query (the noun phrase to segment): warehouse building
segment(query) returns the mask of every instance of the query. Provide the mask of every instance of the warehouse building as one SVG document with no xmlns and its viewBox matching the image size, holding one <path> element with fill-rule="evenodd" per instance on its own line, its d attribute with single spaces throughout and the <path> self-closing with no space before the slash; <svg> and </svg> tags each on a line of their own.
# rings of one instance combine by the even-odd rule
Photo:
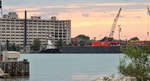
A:
<svg viewBox="0 0 150 81">
<path fill-rule="evenodd" d="M 27 19 L 27 44 L 28 46 L 33 44 L 33 40 L 35 39 L 39 39 L 41 42 L 41 46 L 45 47 L 47 44 L 48 39 L 51 39 L 55 44 L 58 40 L 62 40 L 67 44 L 69 44 L 71 41 L 71 20 L 57 20 L 55 16 L 50 19 L 41 19 L 41 17 L 39 16 L 31 16 L 31 18 L 29 19 Z M 7 40 L 11 43 L 14 43 L 23 47 L 24 43 L 24 19 L 19 18 L 16 12 L 10 12 L 7 14 L 3 15 L 2 19 L 1 17 L 0 20 L 0 42 L 2 45 L 6 44 L 6 40 Z"/>
</svg>

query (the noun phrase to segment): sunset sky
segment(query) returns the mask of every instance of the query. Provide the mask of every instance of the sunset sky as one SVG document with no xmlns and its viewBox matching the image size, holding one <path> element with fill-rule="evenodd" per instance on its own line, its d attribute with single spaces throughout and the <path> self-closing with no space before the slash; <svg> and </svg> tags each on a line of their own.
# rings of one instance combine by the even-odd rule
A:
<svg viewBox="0 0 150 81">
<path fill-rule="evenodd" d="M 78 35 L 79 34 L 84 34 L 91 37 L 92 38 L 97 37 L 97 39 L 100 39 L 104 37 L 109 35 L 113 21 L 118 12 L 118 11 L 121 6 L 122 10 L 121 15 L 119 19 L 118 24 L 119 25 L 121 25 L 122 30 L 121 35 L 121 39 L 129 39 L 136 36 L 140 38 L 141 40 L 145 40 L 149 39 L 150 41 L 150 35 L 148 38 L 147 34 L 148 30 L 150 33 L 150 16 L 148 16 L 147 10 L 147 6 L 150 5 L 150 0 L 3 0 L 3 13 L 7 13 L 11 11 L 16 11 L 19 15 L 19 17 L 23 18 L 24 13 L 24 9 L 28 11 L 28 17 L 32 16 L 33 15 L 42 16 L 42 18 L 47 19 L 48 19 L 52 16 L 57 16 L 57 19 L 68 19 L 72 20 L 72 37 L 74 37 Z M 114 38 L 118 39 L 118 26 L 117 26 L 115 30 Z"/>
</svg>

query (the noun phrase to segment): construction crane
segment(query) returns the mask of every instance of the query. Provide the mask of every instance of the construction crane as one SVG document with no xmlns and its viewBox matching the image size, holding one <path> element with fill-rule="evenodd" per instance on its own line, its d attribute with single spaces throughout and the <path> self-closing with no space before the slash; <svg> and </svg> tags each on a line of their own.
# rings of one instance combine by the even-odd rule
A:
<svg viewBox="0 0 150 81">
<path fill-rule="evenodd" d="M 148 13 L 148 15 L 150 15 L 150 11 L 149 7 L 147 7 Z"/>
<path fill-rule="evenodd" d="M 113 38 L 114 32 L 119 18 L 122 8 L 120 8 L 118 13 L 114 20 L 114 21 L 112 25 L 111 31 L 109 35 L 109 38 Z"/>
</svg>

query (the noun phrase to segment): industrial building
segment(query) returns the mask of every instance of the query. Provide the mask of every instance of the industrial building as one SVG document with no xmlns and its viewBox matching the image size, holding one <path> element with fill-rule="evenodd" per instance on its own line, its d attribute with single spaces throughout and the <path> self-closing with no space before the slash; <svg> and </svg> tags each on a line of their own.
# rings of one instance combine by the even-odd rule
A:
<svg viewBox="0 0 150 81">
<path fill-rule="evenodd" d="M 50 39 L 55 43 L 59 40 L 61 39 L 62 40 L 67 44 L 69 44 L 71 41 L 71 20 L 57 20 L 55 16 L 51 17 L 51 19 L 41 19 L 41 17 L 39 16 L 31 16 L 31 18 L 27 18 L 26 22 L 27 34 L 27 45 L 29 46 L 33 44 L 33 40 L 35 39 L 39 39 L 41 42 L 41 46 L 45 47 L 47 44 L 48 39 Z M 2 18 L 0 18 L 0 42 L 2 45 L 6 44 L 6 40 L 7 40 L 11 43 L 14 43 L 21 46 L 22 48 L 24 45 L 24 33 L 25 19 L 23 19 L 19 18 L 16 12 L 9 12 L 8 14 L 4 14 Z"/>
</svg>

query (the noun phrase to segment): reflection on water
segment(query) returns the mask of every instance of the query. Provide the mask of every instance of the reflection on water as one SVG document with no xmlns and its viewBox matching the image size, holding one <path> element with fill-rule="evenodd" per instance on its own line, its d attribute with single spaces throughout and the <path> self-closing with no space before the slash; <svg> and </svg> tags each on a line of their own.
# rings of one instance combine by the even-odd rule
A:
<svg viewBox="0 0 150 81">
<path fill-rule="evenodd" d="M 84 80 L 85 81 L 89 81 L 90 79 L 90 81 L 95 79 L 95 78 L 99 76 L 98 74 L 75 74 L 73 75 L 72 76 L 72 80 L 77 81 Z"/>
<path fill-rule="evenodd" d="M 29 81 L 29 77 L 10 77 L 12 78 L 4 79 L 0 79 L 0 81 Z"/>
<path fill-rule="evenodd" d="M 38 55 L 32 54 L 24 54 L 23 56 L 22 54 L 20 60 L 24 59 L 28 59 L 30 62 L 30 77 L 18 77 L 6 79 L 0 79 L 0 81 L 90 81 L 96 78 L 97 76 L 107 74 L 117 74 L 118 72 L 117 67 L 119 63 L 119 58 L 123 55 L 119 54 L 46 54 L 36 54 Z"/>
</svg>

